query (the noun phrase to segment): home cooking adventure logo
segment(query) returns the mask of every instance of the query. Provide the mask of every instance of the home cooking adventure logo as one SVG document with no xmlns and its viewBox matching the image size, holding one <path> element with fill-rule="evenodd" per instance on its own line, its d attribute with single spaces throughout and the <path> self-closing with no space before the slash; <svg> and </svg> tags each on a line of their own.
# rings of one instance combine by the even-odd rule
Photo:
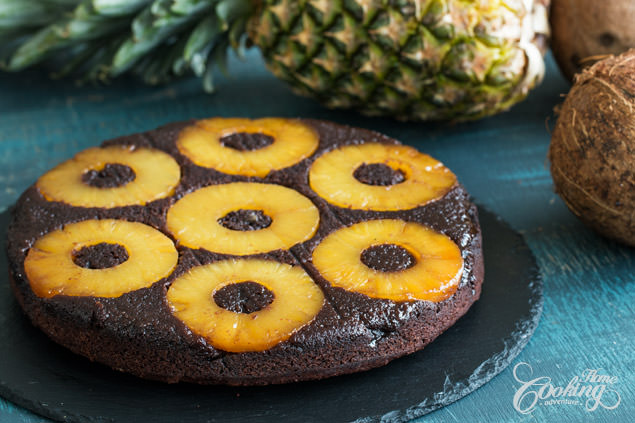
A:
<svg viewBox="0 0 635 423">
<path fill-rule="evenodd" d="M 513 378 L 521 384 L 513 398 L 513 406 L 520 414 L 530 414 L 539 406 L 567 405 L 582 406 L 589 412 L 593 412 L 600 408 L 611 410 L 616 409 L 620 404 L 622 398 L 615 388 L 619 377 L 603 373 L 601 369 L 586 369 L 579 374 L 574 376 L 566 383 L 553 383 L 551 377 L 546 376 L 534 375 L 531 365 L 523 361 L 515 365 L 513 369 Z"/>
</svg>

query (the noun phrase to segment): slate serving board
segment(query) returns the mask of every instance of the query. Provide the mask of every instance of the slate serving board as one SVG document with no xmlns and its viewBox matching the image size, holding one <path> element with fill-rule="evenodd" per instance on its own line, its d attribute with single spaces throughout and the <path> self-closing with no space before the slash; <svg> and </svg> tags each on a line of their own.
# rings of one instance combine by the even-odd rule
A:
<svg viewBox="0 0 635 423">
<path fill-rule="evenodd" d="M 542 308 L 542 283 L 535 259 L 523 238 L 491 212 L 479 208 L 483 233 L 486 275 L 481 298 L 460 321 L 422 351 L 394 361 L 385 367 L 362 373 L 313 382 L 254 388 L 208 387 L 185 384 L 169 385 L 141 380 L 112 370 L 71 353 L 54 343 L 32 326 L 13 297 L 7 279 L 7 265 L 5 253 L 0 258 L 0 395 L 43 416 L 68 422 L 103 421 L 128 422 L 150 421 L 155 422 L 299 422 L 310 421 L 343 422 L 408 421 L 460 399 L 488 381 L 505 368 L 525 346 L 537 326 Z M 4 252 L 9 213 L 0 213 L 0 236 Z"/>
</svg>

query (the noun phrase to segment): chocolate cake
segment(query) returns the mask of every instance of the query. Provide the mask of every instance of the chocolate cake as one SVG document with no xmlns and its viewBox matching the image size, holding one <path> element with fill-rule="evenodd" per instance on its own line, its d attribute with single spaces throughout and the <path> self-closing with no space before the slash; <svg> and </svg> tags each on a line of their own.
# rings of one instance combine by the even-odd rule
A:
<svg viewBox="0 0 635 423">
<path fill-rule="evenodd" d="M 88 149 L 48 172 L 22 194 L 14 208 L 8 235 L 9 276 L 16 298 L 32 322 L 56 342 L 85 357 L 139 377 L 168 382 L 182 381 L 206 384 L 259 385 L 317 379 L 370 369 L 423 348 L 459 319 L 479 297 L 483 278 L 481 237 L 476 208 L 452 172 L 432 158 L 377 132 L 308 119 L 214 119 L 169 124 L 155 130 L 106 141 L 101 147 Z"/>
</svg>

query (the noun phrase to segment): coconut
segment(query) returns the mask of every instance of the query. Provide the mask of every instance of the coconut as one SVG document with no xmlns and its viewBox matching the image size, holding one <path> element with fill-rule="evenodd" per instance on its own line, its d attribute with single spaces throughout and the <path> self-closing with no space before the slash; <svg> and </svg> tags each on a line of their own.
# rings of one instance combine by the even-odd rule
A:
<svg viewBox="0 0 635 423">
<path fill-rule="evenodd" d="M 572 212 L 588 225 L 602 234 L 635 247 L 635 48 L 619 56 L 612 56 L 596 63 L 576 76 L 574 84 L 563 104 L 553 133 L 549 153 L 552 176 L 556 191 L 563 199 Z"/>
<path fill-rule="evenodd" d="M 572 82 L 574 74 L 580 72 L 583 67 L 592 65 L 597 59 L 613 54 L 619 54 L 631 48 L 635 48 L 635 0 L 612 0 L 608 1 L 588 0 L 553 0 L 551 4 L 550 16 L 551 36 L 551 44 L 554 55 L 563 74 Z"/>
</svg>

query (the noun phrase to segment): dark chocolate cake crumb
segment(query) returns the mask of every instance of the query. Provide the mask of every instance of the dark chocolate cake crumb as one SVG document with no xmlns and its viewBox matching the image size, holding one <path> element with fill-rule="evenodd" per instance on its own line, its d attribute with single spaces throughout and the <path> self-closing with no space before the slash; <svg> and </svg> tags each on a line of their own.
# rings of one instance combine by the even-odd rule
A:
<svg viewBox="0 0 635 423">
<path fill-rule="evenodd" d="M 223 218 L 218 219 L 218 223 L 228 229 L 238 231 L 250 231 L 263 229 L 269 227 L 273 220 L 261 210 L 245 209 L 239 209 L 226 214 Z"/>
<path fill-rule="evenodd" d="M 115 163 L 107 163 L 102 170 L 89 170 L 82 175 L 82 182 L 87 185 L 99 188 L 112 188 L 124 186 L 135 179 L 136 175 L 133 169 L 126 165 Z"/>
<path fill-rule="evenodd" d="M 213 298 L 216 304 L 220 307 L 233 312 L 244 313 L 248 314 L 262 310 L 273 302 L 274 298 L 273 292 L 257 282 L 249 281 L 236 283 L 225 286 L 213 294 Z"/>
<path fill-rule="evenodd" d="M 373 163 L 371 164 L 363 164 L 354 171 L 354 177 L 360 182 L 368 185 L 381 186 L 387 186 L 399 184 L 405 181 L 405 174 L 400 170 L 396 170 L 385 164 L 381 163 Z"/>
<path fill-rule="evenodd" d="M 222 137 L 220 141 L 222 145 L 239 151 L 252 151 L 264 148 L 270 145 L 274 142 L 274 138 L 268 135 L 261 133 L 238 132 Z"/>
<path fill-rule="evenodd" d="M 102 269 L 114 267 L 127 261 L 129 257 L 128 252 L 124 246 L 116 244 L 102 242 L 98 244 L 83 247 L 77 251 L 73 252 L 73 262 L 78 266 L 89 269 Z"/>
<path fill-rule="evenodd" d="M 417 261 L 415 257 L 406 249 L 400 246 L 393 244 L 381 244 L 371 246 L 363 251 L 360 258 L 363 264 L 374 270 L 385 272 L 393 272 L 405 270 L 415 265 Z"/>
</svg>

